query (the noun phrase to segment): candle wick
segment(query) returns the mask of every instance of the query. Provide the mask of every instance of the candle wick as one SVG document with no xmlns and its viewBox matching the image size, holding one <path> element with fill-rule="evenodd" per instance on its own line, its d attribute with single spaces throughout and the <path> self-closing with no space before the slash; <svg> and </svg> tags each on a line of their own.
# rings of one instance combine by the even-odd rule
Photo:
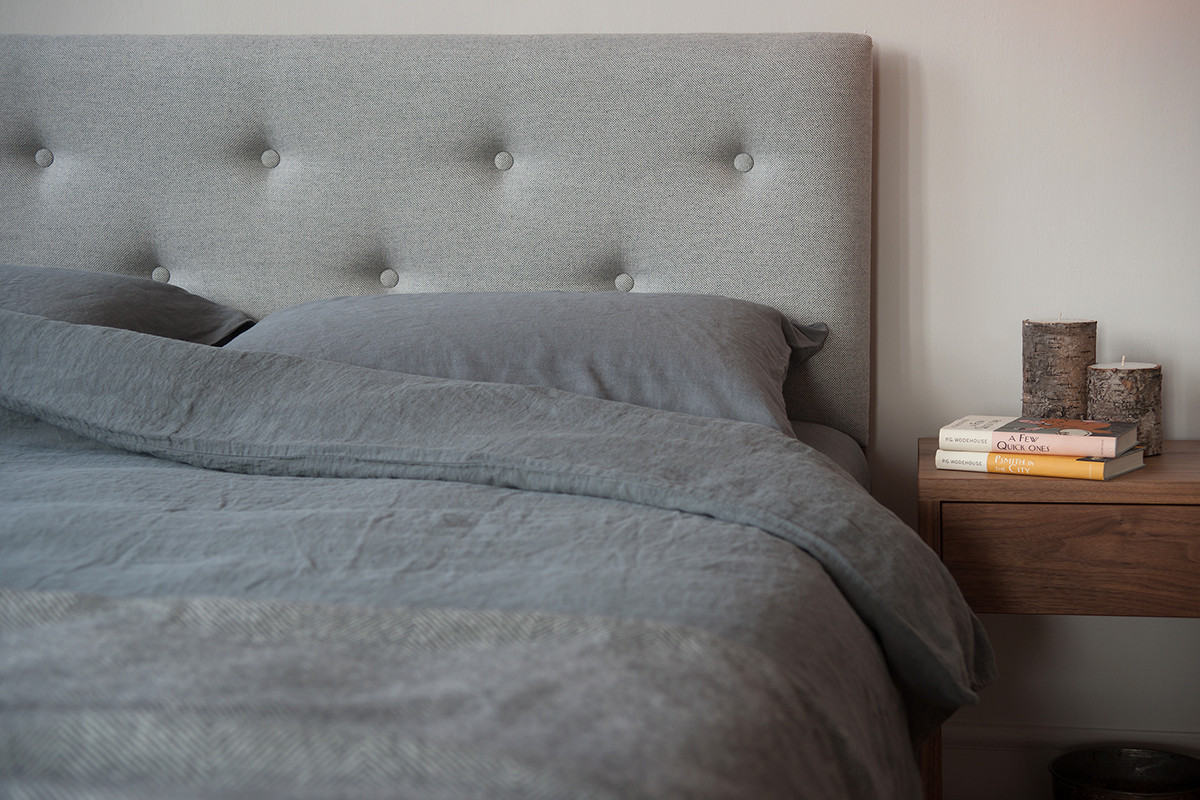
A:
<svg viewBox="0 0 1200 800">
<path fill-rule="evenodd" d="M 1126 356 L 1123 355 L 1122 358 L 1121 366 L 1123 367 L 1125 366 Z"/>
<path fill-rule="evenodd" d="M 1060 312 L 1059 318 L 1058 321 L 1060 322 L 1062 321 L 1063 313 L 1064 312 Z"/>
</svg>

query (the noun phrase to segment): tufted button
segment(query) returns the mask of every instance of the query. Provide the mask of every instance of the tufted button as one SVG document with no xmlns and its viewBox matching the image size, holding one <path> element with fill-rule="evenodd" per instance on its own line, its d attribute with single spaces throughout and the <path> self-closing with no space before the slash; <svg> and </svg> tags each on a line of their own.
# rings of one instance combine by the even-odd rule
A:
<svg viewBox="0 0 1200 800">
<path fill-rule="evenodd" d="M 42 148 L 37 150 L 34 157 L 35 163 L 39 166 L 44 168 L 50 166 L 54 160 L 54 154 L 48 149 Z"/>
<path fill-rule="evenodd" d="M 274 149 L 266 149 L 261 156 L 261 161 L 264 166 L 271 168 L 278 166 L 281 160 L 279 155 Z"/>
<path fill-rule="evenodd" d="M 398 273 L 394 270 L 389 268 L 382 271 L 379 279 L 381 284 L 385 287 L 392 288 L 398 285 L 399 279 Z"/>
<path fill-rule="evenodd" d="M 626 273 L 621 273 L 616 277 L 614 282 L 617 290 L 624 292 L 628 292 L 633 288 L 634 282 L 633 278 Z"/>
<path fill-rule="evenodd" d="M 503 171 L 507 171 L 513 166 L 514 162 L 513 156 L 509 153 L 505 151 L 501 151 L 495 156 L 494 163 L 497 169 Z"/>
<path fill-rule="evenodd" d="M 170 279 L 171 275 L 168 269 L 162 266 L 159 266 L 154 268 L 151 274 L 151 278 L 157 282 L 168 283 Z"/>
<path fill-rule="evenodd" d="M 754 167 L 754 160 L 748 153 L 739 153 L 734 160 L 734 167 L 740 172 L 747 173 Z"/>
</svg>

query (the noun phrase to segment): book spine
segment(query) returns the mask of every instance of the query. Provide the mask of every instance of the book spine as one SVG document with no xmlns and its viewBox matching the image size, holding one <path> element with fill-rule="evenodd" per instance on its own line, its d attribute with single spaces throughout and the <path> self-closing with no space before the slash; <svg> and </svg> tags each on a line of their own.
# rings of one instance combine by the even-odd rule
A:
<svg viewBox="0 0 1200 800">
<path fill-rule="evenodd" d="M 940 469 L 946 469 L 1007 474 L 1030 475 L 1098 480 L 1104 480 L 1104 463 L 1078 460 L 1074 457 L 1063 456 L 1015 455 L 1000 453 L 961 452 L 938 450 L 935 457 L 935 466 Z"/>
<path fill-rule="evenodd" d="M 1111 436 L 1075 436 L 1056 434 L 997 432 L 986 431 L 976 432 L 943 429 L 939 436 L 939 448 L 953 451 L 988 452 L 1027 456 L 1045 455 L 1108 458 L 1116 457 L 1116 438 Z"/>
</svg>

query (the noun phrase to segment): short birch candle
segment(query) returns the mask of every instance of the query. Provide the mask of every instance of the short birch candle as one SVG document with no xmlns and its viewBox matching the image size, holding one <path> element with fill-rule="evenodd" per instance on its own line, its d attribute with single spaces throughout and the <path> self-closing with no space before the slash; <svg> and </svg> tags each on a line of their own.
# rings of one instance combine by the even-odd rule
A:
<svg viewBox="0 0 1200 800">
<path fill-rule="evenodd" d="M 1023 417 L 1035 419 L 1047 418 L 1086 419 L 1088 407 L 1088 367 L 1096 361 L 1096 320 L 1023 320 Z"/>
<path fill-rule="evenodd" d="M 1162 453 L 1162 373 L 1160 364 L 1140 362 L 1126 362 L 1123 357 L 1121 362 L 1092 364 L 1088 370 L 1088 418 L 1096 420 L 1138 422 L 1138 441 L 1144 448 L 1146 457 Z"/>
</svg>

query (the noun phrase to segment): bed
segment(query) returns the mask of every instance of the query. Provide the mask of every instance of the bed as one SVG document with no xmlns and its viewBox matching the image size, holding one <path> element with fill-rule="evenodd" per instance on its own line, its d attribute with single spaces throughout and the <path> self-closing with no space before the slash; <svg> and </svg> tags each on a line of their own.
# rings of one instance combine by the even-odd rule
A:
<svg viewBox="0 0 1200 800">
<path fill-rule="evenodd" d="M 988 640 L 932 551 L 869 494 L 872 70 L 868 36 L 823 33 L 778 35 L 536 36 L 0 36 L 0 784 L 3 794 L 51 797 L 698 797 L 913 798 L 923 793 L 915 750 L 994 675 Z"/>
</svg>

